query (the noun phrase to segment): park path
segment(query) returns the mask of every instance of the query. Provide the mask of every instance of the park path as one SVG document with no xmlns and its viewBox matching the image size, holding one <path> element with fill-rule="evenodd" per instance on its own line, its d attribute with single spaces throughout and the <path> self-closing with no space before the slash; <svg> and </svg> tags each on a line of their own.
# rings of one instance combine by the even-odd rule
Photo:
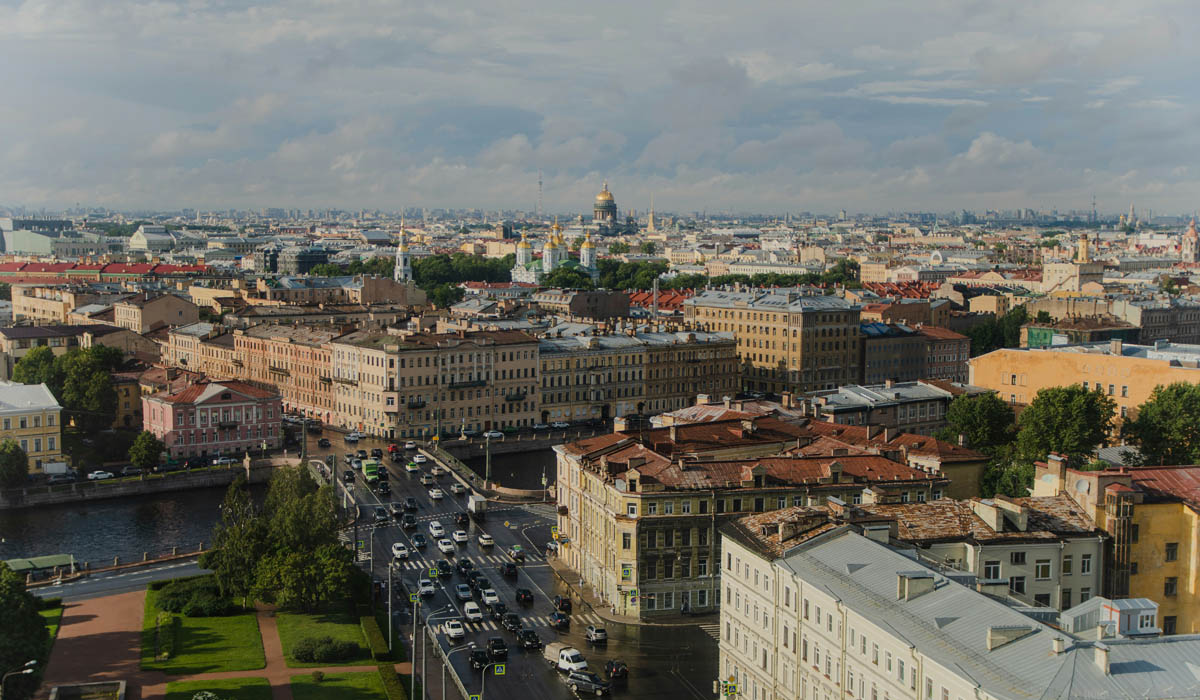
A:
<svg viewBox="0 0 1200 700">
<path fill-rule="evenodd" d="M 59 633 L 51 654 L 39 698 L 48 698 L 51 687 L 65 683 L 126 680 L 128 700 L 160 700 L 165 697 L 167 683 L 174 681 L 192 681 L 255 677 L 267 679 L 271 686 L 273 700 L 292 700 L 290 677 L 318 670 L 328 674 L 378 671 L 375 665 L 310 668 L 291 668 L 286 665 L 273 608 L 259 607 L 256 615 L 267 663 L 263 669 L 183 675 L 172 675 L 140 668 L 141 640 L 145 590 L 69 603 L 65 607 Z M 411 673 L 411 662 L 396 663 L 396 672 L 403 674 Z"/>
</svg>

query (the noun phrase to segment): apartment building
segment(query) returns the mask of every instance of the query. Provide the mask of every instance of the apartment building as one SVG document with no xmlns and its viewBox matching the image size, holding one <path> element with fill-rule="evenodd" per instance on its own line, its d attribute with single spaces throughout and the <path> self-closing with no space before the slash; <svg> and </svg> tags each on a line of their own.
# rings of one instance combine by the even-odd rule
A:
<svg viewBox="0 0 1200 700">
<path fill-rule="evenodd" d="M 1096 636 L 1097 609 L 1083 611 L 1079 633 L 1053 628 L 970 586 L 973 577 L 937 571 L 858 532 L 853 525 L 807 520 L 801 508 L 791 517 L 759 522 L 768 516 L 749 516 L 721 528 L 721 606 L 718 674 L 723 694 L 751 700 L 858 698 L 877 700 L 1022 700 L 1053 697 L 1063 700 L 1118 700 L 1132 697 L 1162 699 L 1200 696 L 1200 679 L 1190 670 L 1200 649 L 1200 638 L 1169 639 L 1144 638 L 1141 630 L 1154 630 L 1152 608 L 1147 619 L 1103 627 L 1117 631 Z"/>
<path fill-rule="evenodd" d="M 1100 390 L 1118 405 L 1118 421 L 1136 412 L 1137 407 L 1147 400 L 1156 386 L 1179 382 L 1200 383 L 1200 345 L 1185 345 L 1160 341 L 1152 345 L 1133 345 L 1114 340 L 1103 344 L 1039 348 L 1003 349 L 970 359 L 970 384 L 996 391 L 1000 397 L 1014 404 L 1029 404 L 1040 389 L 1078 384 L 1089 390 Z"/>
<path fill-rule="evenodd" d="M 328 422 L 333 420 L 335 413 L 332 384 L 330 342 L 345 332 L 340 327 L 286 326 L 266 324 L 233 332 L 233 359 L 234 377 L 261 387 L 277 387 L 281 394 L 284 411 L 296 412 Z"/>
<path fill-rule="evenodd" d="M 143 293 L 123 299 L 113 305 L 115 325 L 140 333 L 146 333 L 159 328 L 166 328 L 190 324 L 199 321 L 199 308 L 192 302 L 172 294 L 154 295 Z"/>
<path fill-rule="evenodd" d="M 928 342 L 917 330 L 904 325 L 872 322 L 861 324 L 858 347 L 861 376 L 857 381 L 866 384 L 877 384 L 889 380 L 901 382 L 914 381 L 924 377 Z"/>
<path fill-rule="evenodd" d="M 127 353 L 140 353 L 158 357 L 158 344 L 134 332 L 103 324 L 83 325 L 24 326 L 0 328 L 0 379 L 10 379 L 15 364 L 31 350 L 38 347 L 49 347 L 55 356 L 61 356 L 73 349 L 90 347 L 95 344 L 118 348 Z"/>
<path fill-rule="evenodd" d="M 588 290 L 548 289 L 533 293 L 531 302 L 544 311 L 569 317 L 601 320 L 627 317 L 629 313 L 629 294 L 623 291 L 609 290 Z"/>
<path fill-rule="evenodd" d="M 1138 597 L 1151 599 L 1159 604 L 1163 634 L 1194 634 L 1200 632 L 1200 549 L 1196 535 L 1200 530 L 1200 466 L 1188 465 L 1129 467 L 1099 471 L 1083 471 L 1069 468 L 1065 459 L 1051 454 L 1047 460 L 1036 464 L 1034 496 L 1067 496 L 1085 512 L 1109 538 L 1106 550 L 1104 595 L 1115 598 Z"/>
<path fill-rule="evenodd" d="M 144 429 L 152 433 L 165 444 L 167 455 L 174 458 L 225 455 L 240 456 L 250 451 L 279 448 L 282 444 L 282 408 L 279 393 L 239 381 L 212 382 L 205 380 L 177 392 L 142 397 Z"/>
<path fill-rule="evenodd" d="M 40 471 L 45 464 L 62 461 L 61 416 L 61 406 L 45 384 L 28 385 L 4 381 L 0 383 L 0 441 L 12 439 L 27 453 L 30 471 Z"/>
<path fill-rule="evenodd" d="M 557 446 L 558 531 L 570 540 L 560 551 L 560 558 L 618 612 L 648 619 L 682 610 L 701 612 L 716 607 L 719 587 L 715 565 L 720 556 L 715 528 L 739 514 L 777 510 L 797 505 L 816 505 L 832 497 L 857 502 L 912 502 L 939 499 L 949 482 L 946 478 L 917 470 L 878 455 L 792 456 L 780 454 L 806 437 L 803 428 L 768 416 L 619 432 Z"/>
<path fill-rule="evenodd" d="M 67 324 L 69 316 L 74 309 L 91 304 L 106 304 L 128 295 L 128 292 L 105 293 L 86 285 L 14 285 L 11 290 L 13 309 L 13 319 L 17 321 L 27 321 L 35 325 L 44 325 Z"/>
<path fill-rule="evenodd" d="M 922 326 L 917 329 L 919 334 L 926 342 L 926 356 L 922 379 L 964 383 L 969 379 L 970 339 L 964 335 L 943 327 L 935 326 Z"/>
<path fill-rule="evenodd" d="M 936 381 L 888 382 L 869 386 L 847 385 L 834 390 L 811 392 L 800 398 L 806 415 L 810 415 L 817 419 L 844 425 L 874 425 L 920 435 L 929 435 L 946 426 L 945 414 L 950 403 L 960 395 L 975 396 L 991 391 L 969 385 Z"/>
<path fill-rule="evenodd" d="M 732 333 L 736 339 L 738 355 L 743 367 L 743 383 L 747 389 L 780 393 L 785 391 L 802 392 L 835 388 L 840 385 L 860 381 L 860 347 L 859 306 L 838 297 L 804 293 L 797 290 L 772 289 L 744 291 L 706 290 L 684 302 L 684 315 L 688 322 L 705 331 Z"/>
</svg>

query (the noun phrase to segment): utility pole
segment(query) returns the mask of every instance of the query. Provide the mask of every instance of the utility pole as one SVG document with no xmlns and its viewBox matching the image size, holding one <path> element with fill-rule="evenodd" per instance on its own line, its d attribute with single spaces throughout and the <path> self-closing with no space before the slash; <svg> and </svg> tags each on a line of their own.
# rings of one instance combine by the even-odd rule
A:
<svg viewBox="0 0 1200 700">
<path fill-rule="evenodd" d="M 393 566 L 389 564 L 387 568 L 388 572 L 388 584 L 387 588 L 388 602 L 387 608 L 388 614 L 388 643 L 389 653 L 393 648 L 393 634 L 394 630 L 393 603 L 394 596 L 393 585 Z"/>
<path fill-rule="evenodd" d="M 484 487 L 485 489 L 490 488 L 490 474 L 491 470 L 490 447 L 490 437 L 485 434 L 485 476 Z"/>
<path fill-rule="evenodd" d="M 411 622 L 413 631 L 412 638 L 412 646 L 414 655 L 418 653 L 417 638 L 419 621 L 418 616 L 419 596 L 413 599 L 413 613 Z M 411 678 L 411 688 L 409 697 L 415 700 L 415 685 L 417 676 L 414 671 Z"/>
</svg>

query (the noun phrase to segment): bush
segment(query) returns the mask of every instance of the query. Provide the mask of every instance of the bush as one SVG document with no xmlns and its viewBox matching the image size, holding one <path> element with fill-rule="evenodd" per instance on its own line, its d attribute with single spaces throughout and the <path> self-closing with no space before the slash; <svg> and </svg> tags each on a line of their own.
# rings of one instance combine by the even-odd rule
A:
<svg viewBox="0 0 1200 700">
<path fill-rule="evenodd" d="M 378 671 L 384 686 L 388 700 L 408 700 L 408 686 L 405 685 L 402 678 L 397 674 L 392 664 L 382 663 L 378 665 Z"/>
<path fill-rule="evenodd" d="M 315 683 L 321 683 L 325 677 L 325 673 L 319 670 L 315 670 L 311 672 L 311 676 Z"/>
<path fill-rule="evenodd" d="M 374 660 L 379 661 L 388 659 L 390 655 L 386 639 L 382 632 L 376 619 L 372 616 L 362 616 L 360 619 L 360 625 L 371 653 Z"/>
<path fill-rule="evenodd" d="M 63 606 L 63 600 L 60 596 L 55 598 L 39 598 L 39 609 L 46 610 L 57 608 Z"/>
<path fill-rule="evenodd" d="M 214 578 L 209 576 L 181 579 L 168 582 L 159 588 L 157 604 L 161 610 L 182 614 L 189 617 L 208 617 L 228 615 L 237 611 L 237 607 L 227 598 L 222 595 Z"/>
<path fill-rule="evenodd" d="M 302 638 L 293 645 L 292 656 L 298 661 L 308 663 L 325 663 L 341 661 L 359 655 L 359 646 L 352 642 L 336 640 L 328 636 L 323 637 L 310 637 Z"/>
</svg>

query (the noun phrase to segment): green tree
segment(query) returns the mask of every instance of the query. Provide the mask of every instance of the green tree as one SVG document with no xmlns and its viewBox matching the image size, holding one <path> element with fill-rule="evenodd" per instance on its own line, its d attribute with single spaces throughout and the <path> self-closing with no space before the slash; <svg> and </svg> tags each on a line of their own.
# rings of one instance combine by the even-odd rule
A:
<svg viewBox="0 0 1200 700">
<path fill-rule="evenodd" d="M 213 530 L 213 547 L 201 557 L 200 564 L 205 568 L 212 570 L 223 593 L 233 597 L 240 597 L 244 607 L 255 585 L 256 566 L 266 549 L 266 524 L 252 501 L 245 478 L 240 476 L 229 486 L 221 507 L 221 520 Z"/>
<path fill-rule="evenodd" d="M 982 355 L 997 349 L 1018 347 L 1020 343 L 1020 329 L 1029 319 L 1026 307 L 1022 305 L 1012 309 L 997 319 L 992 319 L 975 325 L 966 330 L 966 334 L 971 340 L 971 352 L 972 356 Z"/>
<path fill-rule="evenodd" d="M 331 487 L 318 486 L 305 468 L 297 466 L 277 470 L 271 477 L 264 508 L 269 540 L 273 547 L 291 551 L 312 551 L 325 543 L 336 543 L 337 519 L 336 504 Z"/>
<path fill-rule="evenodd" d="M 51 348 L 44 346 L 40 346 L 32 349 L 17 361 L 13 369 L 13 381 L 24 384 L 46 384 L 53 394 L 60 396 L 62 388 L 62 379 L 59 366 Z"/>
<path fill-rule="evenodd" d="M 325 263 L 316 265 L 310 269 L 309 274 L 313 276 L 326 277 L 339 277 L 348 274 L 347 269 L 340 265 L 333 263 Z"/>
<path fill-rule="evenodd" d="M 455 284 L 444 283 L 442 284 L 434 285 L 424 289 L 426 293 L 428 301 L 442 308 L 448 307 L 461 301 L 464 295 L 463 289 Z"/>
<path fill-rule="evenodd" d="M 609 254 L 614 255 L 620 255 L 629 253 L 631 249 L 628 243 L 621 241 L 615 241 L 609 245 L 608 250 Z"/>
<path fill-rule="evenodd" d="M 1155 387 L 1149 399 L 1138 407 L 1136 418 L 1126 421 L 1122 427 L 1122 435 L 1126 441 L 1137 447 L 1143 464 L 1160 465 L 1194 464 L 1200 461 L 1200 424 L 1196 421 L 1200 413 L 1200 385 L 1180 382 Z"/>
<path fill-rule="evenodd" d="M 142 431 L 135 439 L 129 450 L 129 455 L 132 465 L 148 472 L 158 465 L 165 446 L 154 434 L 148 431 Z"/>
<path fill-rule="evenodd" d="M 0 674 L 21 669 L 28 661 L 35 660 L 43 664 L 49 643 L 48 631 L 39 611 L 38 599 L 26 590 L 24 577 L 15 572 L 4 562 L 0 560 L 0 631 Z M 4 699 L 9 700 L 24 700 L 32 696 L 40 681 L 40 673 L 10 677 L 4 685 Z"/>
<path fill-rule="evenodd" d="M 706 275 L 697 273 L 698 274 L 680 274 L 668 280 L 664 280 L 660 281 L 660 289 L 697 289 L 702 288 L 709 283 L 709 279 Z"/>
<path fill-rule="evenodd" d="M 577 252 L 580 250 L 583 240 L 584 240 L 582 236 L 578 236 L 573 239 L 569 242 L 569 250 L 572 252 Z"/>
<path fill-rule="evenodd" d="M 14 439 L 5 439 L 0 444 L 0 486 L 10 488 L 19 486 L 26 482 L 29 470 L 28 463 L 28 457 L 26 453 Z"/>
<path fill-rule="evenodd" d="M 76 415 L 76 424 L 86 431 L 100 430 L 111 425 L 115 418 L 117 403 L 117 394 L 112 381 L 111 370 L 102 362 L 103 356 L 76 349 L 57 359 L 63 376 L 62 392 L 58 397 L 66 409 Z"/>
<path fill-rule="evenodd" d="M 567 289 L 583 289 L 588 290 L 593 289 L 594 285 L 592 278 L 587 274 L 579 270 L 569 268 L 559 267 L 543 278 L 542 283 L 546 286 Z"/>
<path fill-rule="evenodd" d="M 657 250 L 657 246 L 655 242 L 651 241 L 643 241 L 640 246 L 640 252 L 646 255 L 654 255 Z"/>
<path fill-rule="evenodd" d="M 311 552 L 276 550 L 260 560 L 256 567 L 254 594 L 257 599 L 276 604 L 282 608 L 312 611 L 330 603 L 345 599 L 353 566 L 351 553 L 347 549 L 336 544 L 322 546 Z"/>
<path fill-rule="evenodd" d="M 1115 413 L 1115 402 L 1098 391 L 1089 391 L 1078 385 L 1047 388 L 1039 391 L 1032 402 L 1020 415 L 1016 442 L 1017 460 L 1031 465 L 1035 460 L 1044 460 L 1050 451 L 1066 455 L 1073 465 L 1084 464 L 1095 448 L 1103 442 L 1111 430 Z"/>
<path fill-rule="evenodd" d="M 938 435 L 941 439 L 956 443 L 958 435 L 963 435 L 967 446 L 990 455 L 994 455 L 997 449 L 1012 442 L 1014 435 L 1014 413 L 1011 407 L 993 392 L 973 396 L 961 395 L 955 398 L 948 406 L 945 417 L 948 424 Z"/>
<path fill-rule="evenodd" d="M 7 283 L 0 283 L 0 300 L 11 300 L 11 285 Z"/>
</svg>

